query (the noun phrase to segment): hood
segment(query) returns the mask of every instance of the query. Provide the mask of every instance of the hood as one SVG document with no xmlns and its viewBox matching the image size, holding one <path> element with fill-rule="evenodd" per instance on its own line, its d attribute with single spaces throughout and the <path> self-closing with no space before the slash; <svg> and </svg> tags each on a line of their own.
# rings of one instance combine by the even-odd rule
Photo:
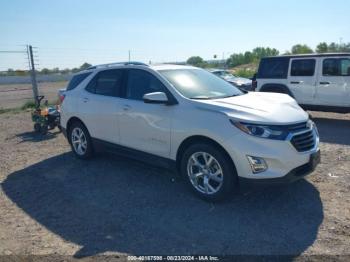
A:
<svg viewBox="0 0 350 262">
<path fill-rule="evenodd" d="M 263 124 L 292 124 L 307 121 L 308 115 L 297 103 L 293 98 L 285 94 L 258 92 L 249 92 L 248 94 L 233 97 L 211 100 L 196 100 L 202 105 L 203 109 L 210 110 L 220 111 L 226 114 L 231 118 L 238 121 Z"/>
</svg>

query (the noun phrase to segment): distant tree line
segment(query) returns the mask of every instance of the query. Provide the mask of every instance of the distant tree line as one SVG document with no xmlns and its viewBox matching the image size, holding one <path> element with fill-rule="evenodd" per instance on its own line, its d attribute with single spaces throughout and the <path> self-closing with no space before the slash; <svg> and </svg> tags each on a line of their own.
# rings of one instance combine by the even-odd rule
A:
<svg viewBox="0 0 350 262">
<path fill-rule="evenodd" d="M 278 50 L 274 48 L 256 47 L 251 51 L 247 51 L 244 53 L 233 54 L 227 59 L 226 64 L 230 67 L 234 67 L 239 65 L 253 63 L 257 63 L 262 57 L 271 56 L 275 56 L 279 55 L 279 51 Z"/>
<path fill-rule="evenodd" d="M 279 50 L 275 48 L 265 47 L 256 47 L 251 51 L 247 51 L 243 53 L 235 53 L 231 55 L 228 59 L 224 61 L 225 66 L 230 68 L 246 64 L 257 64 L 261 58 L 269 56 L 276 56 L 280 54 Z M 297 54 L 316 53 L 339 52 L 350 52 L 350 43 L 340 44 L 332 42 L 333 43 L 327 44 L 326 42 L 322 42 L 317 45 L 315 50 L 305 44 L 296 44 L 289 50 L 284 53 L 285 55 L 290 54 Z M 187 60 L 187 64 L 203 68 L 216 66 L 214 62 L 209 63 L 202 58 L 198 56 L 192 56 Z"/>
</svg>

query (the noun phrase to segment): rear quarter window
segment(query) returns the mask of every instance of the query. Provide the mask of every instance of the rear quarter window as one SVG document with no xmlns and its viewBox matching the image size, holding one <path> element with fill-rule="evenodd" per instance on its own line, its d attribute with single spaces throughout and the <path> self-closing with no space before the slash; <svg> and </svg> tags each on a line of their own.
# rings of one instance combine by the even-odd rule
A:
<svg viewBox="0 0 350 262">
<path fill-rule="evenodd" d="M 258 78 L 279 79 L 285 79 L 287 78 L 289 63 L 289 58 L 286 58 L 281 57 L 277 58 L 263 58 L 260 63 L 258 72 L 257 77 Z"/>
<path fill-rule="evenodd" d="M 66 90 L 68 90 L 66 91 L 72 90 L 78 86 L 82 81 L 88 77 L 91 73 L 90 72 L 88 73 L 84 73 L 77 75 L 73 76 L 68 85 Z"/>
</svg>

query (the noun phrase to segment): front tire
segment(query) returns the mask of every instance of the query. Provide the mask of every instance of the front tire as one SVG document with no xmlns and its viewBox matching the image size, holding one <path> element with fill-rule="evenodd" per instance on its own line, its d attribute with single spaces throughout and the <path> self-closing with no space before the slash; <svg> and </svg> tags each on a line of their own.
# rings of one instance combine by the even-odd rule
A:
<svg viewBox="0 0 350 262">
<path fill-rule="evenodd" d="M 69 127 L 69 132 L 68 136 L 69 140 L 72 150 L 76 157 L 80 158 L 81 159 L 88 159 L 92 157 L 93 155 L 93 148 L 91 138 L 89 133 L 85 126 L 80 122 L 74 122 L 70 128 Z"/>
<path fill-rule="evenodd" d="M 227 198 L 230 193 L 232 193 L 237 185 L 237 175 L 233 164 L 228 155 L 219 148 L 210 144 L 196 144 L 189 147 L 183 154 L 181 162 L 181 173 L 187 183 L 194 193 L 203 199 L 209 201 L 218 201 Z"/>
</svg>

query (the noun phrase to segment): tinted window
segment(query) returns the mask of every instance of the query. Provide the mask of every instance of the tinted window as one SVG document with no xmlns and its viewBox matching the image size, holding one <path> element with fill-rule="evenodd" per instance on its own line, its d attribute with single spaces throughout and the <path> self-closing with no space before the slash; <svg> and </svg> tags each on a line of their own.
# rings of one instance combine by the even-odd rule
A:
<svg viewBox="0 0 350 262">
<path fill-rule="evenodd" d="M 331 59 L 325 59 L 323 62 L 323 75 L 326 76 L 350 76 L 350 59 L 343 59 L 337 58 L 333 58 Z"/>
<path fill-rule="evenodd" d="M 350 76 L 350 59 L 340 59 L 340 72 L 342 76 Z"/>
<path fill-rule="evenodd" d="M 86 88 L 87 91 L 101 95 L 112 96 L 119 96 L 122 85 L 123 75 L 123 71 L 121 70 L 106 70 L 97 74 L 91 82 L 90 82 Z"/>
<path fill-rule="evenodd" d="M 127 89 L 126 94 L 126 98 L 130 99 L 139 100 L 143 100 L 144 93 L 145 94 L 155 92 L 165 92 L 165 88 L 163 85 L 156 77 L 149 73 L 143 70 L 129 70 L 128 77 Z"/>
<path fill-rule="evenodd" d="M 323 75 L 326 76 L 337 76 L 339 75 L 338 60 L 339 59 L 325 59 L 323 62 Z"/>
<path fill-rule="evenodd" d="M 299 60 L 294 60 L 292 61 L 291 70 L 291 76 L 312 76 L 314 75 L 315 67 L 315 60 L 313 59 L 297 59 Z"/>
<path fill-rule="evenodd" d="M 84 73 L 77 75 L 73 76 L 68 85 L 66 91 L 71 90 L 77 87 L 82 81 L 88 77 L 91 73 Z"/>
<path fill-rule="evenodd" d="M 280 79 L 287 78 L 289 59 L 289 58 L 266 58 L 261 60 L 258 73 L 258 78 L 265 78 Z"/>
</svg>

